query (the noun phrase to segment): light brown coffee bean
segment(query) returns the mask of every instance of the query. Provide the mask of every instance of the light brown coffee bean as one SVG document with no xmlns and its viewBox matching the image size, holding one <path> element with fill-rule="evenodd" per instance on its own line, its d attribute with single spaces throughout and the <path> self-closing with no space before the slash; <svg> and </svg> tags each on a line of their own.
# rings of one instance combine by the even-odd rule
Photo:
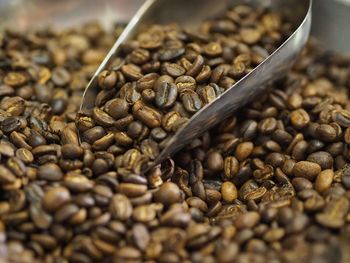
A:
<svg viewBox="0 0 350 263">
<path fill-rule="evenodd" d="M 297 162 L 294 166 L 293 171 L 294 176 L 299 177 L 303 177 L 310 180 L 314 180 L 316 177 L 321 171 L 321 167 L 317 164 L 312 162 L 304 161 L 299 161 L 301 162 Z"/>
</svg>

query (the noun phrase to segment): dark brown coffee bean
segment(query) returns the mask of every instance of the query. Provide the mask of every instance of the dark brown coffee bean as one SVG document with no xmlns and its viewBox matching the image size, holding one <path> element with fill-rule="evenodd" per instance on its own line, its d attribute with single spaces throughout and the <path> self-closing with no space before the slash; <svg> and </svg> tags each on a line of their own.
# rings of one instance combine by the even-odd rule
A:
<svg viewBox="0 0 350 263">
<path fill-rule="evenodd" d="M 313 185 L 311 181 L 305 178 L 301 177 L 297 177 L 292 179 L 292 183 L 296 191 L 301 191 L 305 189 L 312 189 L 313 187 Z"/>
<path fill-rule="evenodd" d="M 276 129 L 277 125 L 276 119 L 271 117 L 269 118 L 263 119 L 263 120 L 259 122 L 258 126 L 258 130 L 259 130 L 261 134 L 270 134 Z"/>
<path fill-rule="evenodd" d="M 159 52 L 160 55 L 159 58 L 160 61 L 171 61 L 176 59 L 183 55 L 185 53 L 185 49 L 183 48 L 180 48 L 176 49 L 164 49 Z"/>
<path fill-rule="evenodd" d="M 19 131 L 21 127 L 21 122 L 19 118 L 15 117 L 9 117 L 7 118 L 6 118 L 1 122 L 0 127 L 1 131 L 3 131 L 5 133 L 10 133 L 14 131 Z"/>
<path fill-rule="evenodd" d="M 350 127 L 350 112 L 346 110 L 336 110 L 332 112 L 332 120 L 337 123 L 343 127 Z"/>
<path fill-rule="evenodd" d="M 85 141 L 91 144 L 95 141 L 101 138 L 106 135 L 106 133 L 104 129 L 100 126 L 96 126 L 92 128 L 85 131 L 82 135 L 82 136 L 84 140 Z"/>
<path fill-rule="evenodd" d="M 176 78 L 177 77 L 181 76 L 181 75 L 185 74 L 186 70 L 182 67 L 179 65 L 175 63 L 169 63 L 164 66 L 165 72 L 171 76 Z"/>
<path fill-rule="evenodd" d="M 187 119 L 180 116 L 180 114 L 175 111 L 171 111 L 164 115 L 164 116 L 162 120 L 162 127 L 163 127 L 165 131 L 169 132 L 178 130 L 183 123 L 186 122 Z"/>
<path fill-rule="evenodd" d="M 156 141 L 160 141 L 164 140 L 167 136 L 166 130 L 165 132 L 162 128 L 158 127 L 159 128 L 155 128 L 151 130 L 150 134 L 152 138 Z"/>
<path fill-rule="evenodd" d="M 158 107 L 163 109 L 164 108 L 168 108 L 172 106 L 176 100 L 177 98 L 177 88 L 175 84 L 173 83 L 162 82 L 161 84 L 156 86 L 155 102 Z"/>
<path fill-rule="evenodd" d="M 29 212 L 31 219 L 32 219 L 35 226 L 40 229 L 48 229 L 51 225 L 53 221 L 53 220 L 52 216 L 46 213 L 43 209 L 39 203 L 32 203 L 29 208 Z"/>
<path fill-rule="evenodd" d="M 316 132 L 316 137 L 322 141 L 329 142 L 331 142 L 335 140 L 337 136 L 336 131 L 331 125 L 326 124 L 322 124 L 318 126 L 315 132 Z"/>
<path fill-rule="evenodd" d="M 56 211 L 54 215 L 54 219 L 57 223 L 61 223 L 67 220 L 73 216 L 73 215 L 79 211 L 79 207 L 74 204 L 69 203 L 62 206 L 57 210 Z"/>
<path fill-rule="evenodd" d="M 154 90 L 150 89 L 147 89 L 143 90 L 141 94 L 141 98 L 146 102 L 148 103 L 152 103 L 155 99 L 156 98 L 156 94 Z"/>
<path fill-rule="evenodd" d="M 202 108 L 203 105 L 202 102 L 197 93 L 191 90 L 186 90 L 180 94 L 180 97 L 183 105 L 186 110 L 191 113 L 194 113 L 198 111 Z"/>
<path fill-rule="evenodd" d="M 38 168 L 38 177 L 41 179 L 51 181 L 58 181 L 62 179 L 63 177 L 63 173 L 60 167 L 57 165 L 53 163 L 49 163 L 41 166 Z"/>
<path fill-rule="evenodd" d="M 161 124 L 161 113 L 159 112 L 155 109 L 151 107 L 146 105 L 143 102 L 139 101 L 134 104 L 134 105 L 132 109 L 133 113 L 137 119 L 138 119 L 146 125 L 151 128 L 155 128 L 160 126 Z"/>
<path fill-rule="evenodd" d="M 72 144 L 66 144 L 61 147 L 61 150 L 63 158 L 70 159 L 74 159 L 83 157 L 84 151 L 80 146 Z"/>
<path fill-rule="evenodd" d="M 209 169 L 215 172 L 219 172 L 223 170 L 224 168 L 224 160 L 222 156 L 219 152 L 214 151 L 210 153 L 209 153 L 207 157 L 207 165 Z"/>
<path fill-rule="evenodd" d="M 174 203 L 180 202 L 182 199 L 182 195 L 179 188 L 176 184 L 169 182 L 165 182 L 154 194 L 154 198 L 156 202 L 158 202 L 162 203 L 167 206 L 169 206 Z"/>
<path fill-rule="evenodd" d="M 128 115 L 129 107 L 128 103 L 123 99 L 117 98 L 110 100 L 105 103 L 104 108 L 105 112 L 107 113 L 115 119 L 118 120 L 127 116 Z"/>
<path fill-rule="evenodd" d="M 96 107 L 93 110 L 93 118 L 95 122 L 99 125 L 106 127 L 110 127 L 113 126 L 114 122 L 114 119 L 108 114 L 104 111 Z"/>
<path fill-rule="evenodd" d="M 333 163 L 334 161 L 332 155 L 327 152 L 323 151 L 319 151 L 311 154 L 307 157 L 307 161 L 313 162 L 318 164 L 321 166 L 322 170 L 326 169 L 330 169 L 333 168 Z"/>
<path fill-rule="evenodd" d="M 141 92 L 147 89 L 152 89 L 156 81 L 159 77 L 160 76 L 156 73 L 150 73 L 143 76 L 143 77 L 137 80 L 136 85 L 136 90 L 139 92 Z"/>
<path fill-rule="evenodd" d="M 123 73 L 126 78 L 132 81 L 136 81 L 140 79 L 143 75 L 141 72 L 141 69 L 137 66 L 133 64 L 126 64 L 128 65 L 123 65 L 121 68 L 121 72 Z"/>
</svg>

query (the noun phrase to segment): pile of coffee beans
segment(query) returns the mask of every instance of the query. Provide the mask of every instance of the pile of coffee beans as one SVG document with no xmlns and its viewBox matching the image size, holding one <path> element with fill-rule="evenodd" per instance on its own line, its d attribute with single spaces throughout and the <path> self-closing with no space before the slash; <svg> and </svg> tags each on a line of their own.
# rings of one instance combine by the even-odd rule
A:
<svg viewBox="0 0 350 263">
<path fill-rule="evenodd" d="M 246 6 L 238 6 L 228 12 L 224 18 L 203 24 L 203 33 L 191 33 L 175 27 L 153 27 L 144 34 L 161 34 L 162 38 L 152 36 L 153 41 L 132 42 L 125 46 L 123 64 L 102 74 L 98 80 L 102 89 L 92 115 L 81 117 L 75 122 L 83 90 L 104 55 L 120 32 L 120 27 L 107 34 L 95 23 L 59 32 L 48 29 L 24 33 L 8 30 L 0 38 L 0 262 L 74 262 L 79 263 L 102 262 L 167 262 L 307 263 L 349 262 L 347 251 L 350 233 L 350 98 L 350 59 L 324 52 L 311 40 L 294 68 L 285 78 L 276 82 L 264 95 L 197 139 L 172 158 L 142 174 L 142 164 L 155 156 L 155 149 L 173 130 L 167 131 L 162 123 L 166 115 L 175 114 L 176 118 L 189 118 L 193 113 L 186 108 L 196 101 L 204 106 L 203 94 L 216 94 L 216 86 L 222 92 L 256 65 L 253 61 L 257 54 L 270 53 L 283 37 L 284 20 L 277 14 L 253 10 Z M 244 69 L 239 75 L 232 74 L 236 59 L 245 54 L 244 62 L 237 64 Z M 203 65 L 195 75 L 187 72 L 201 56 Z M 178 92 L 173 105 L 160 107 L 169 101 L 169 90 Z M 185 51 L 168 60 L 160 61 L 161 55 L 172 56 L 182 47 Z M 185 77 L 178 83 L 174 75 L 180 69 Z M 220 55 L 209 55 L 208 51 L 216 53 L 218 45 L 223 49 Z M 202 72 L 211 72 L 205 80 L 197 77 Z M 79 144 L 78 131 L 82 133 L 85 141 Z M 162 102 L 159 90 L 163 90 L 167 100 Z M 154 74 L 147 80 L 143 79 L 148 74 Z M 208 44 L 215 41 L 214 49 Z"/>
<path fill-rule="evenodd" d="M 198 31 L 192 31 L 182 28 L 175 24 L 167 25 L 153 25 L 132 40 L 124 44 L 118 56 L 113 61 L 109 70 L 104 70 L 98 77 L 98 85 L 100 90 L 95 100 L 95 107 L 87 114 L 82 114 L 78 120 L 78 128 L 82 135 L 83 140 L 91 144 L 94 149 L 101 150 L 106 150 L 113 146 L 119 159 L 118 168 L 133 170 L 138 172 L 150 162 L 156 158 L 172 136 L 178 129 L 185 125 L 191 116 L 213 101 L 265 59 L 291 34 L 292 26 L 287 20 L 278 13 L 262 8 L 254 9 L 248 6 L 236 6 L 216 19 L 205 21 L 200 25 Z M 131 153 L 138 160 L 133 163 L 121 161 L 128 158 Z M 121 151 L 126 157 L 122 157 Z"/>
</svg>

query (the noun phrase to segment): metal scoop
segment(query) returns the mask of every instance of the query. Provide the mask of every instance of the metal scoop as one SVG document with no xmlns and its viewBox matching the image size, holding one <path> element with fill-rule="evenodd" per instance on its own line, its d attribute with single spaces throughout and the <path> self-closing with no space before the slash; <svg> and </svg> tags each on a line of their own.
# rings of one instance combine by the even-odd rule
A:
<svg viewBox="0 0 350 263">
<path fill-rule="evenodd" d="M 291 66 L 306 43 L 310 32 L 311 22 L 311 10 L 312 0 L 272 0 L 267 1 L 257 0 L 250 1 L 224 0 L 146 0 L 133 17 L 123 32 L 113 46 L 91 80 L 84 94 L 81 106 L 81 113 L 87 113 L 92 110 L 96 96 L 100 89 L 96 83 L 98 74 L 107 67 L 113 57 L 119 50 L 122 43 L 133 37 L 139 32 L 140 28 L 152 23 L 164 24 L 168 23 L 175 22 L 185 27 L 191 26 L 195 26 L 209 17 L 213 17 L 221 12 L 230 4 L 246 3 L 259 6 L 264 5 L 277 10 L 284 12 L 297 27 L 295 31 L 279 48 L 257 67 L 242 79 L 225 92 L 217 99 L 203 108 L 192 117 L 186 125 L 177 131 L 157 158 L 154 163 L 159 163 L 173 154 L 182 148 L 192 140 L 200 135 L 229 116 L 232 112 L 241 107 L 251 100 L 256 95 L 263 90 L 266 84 L 284 74 Z"/>
</svg>

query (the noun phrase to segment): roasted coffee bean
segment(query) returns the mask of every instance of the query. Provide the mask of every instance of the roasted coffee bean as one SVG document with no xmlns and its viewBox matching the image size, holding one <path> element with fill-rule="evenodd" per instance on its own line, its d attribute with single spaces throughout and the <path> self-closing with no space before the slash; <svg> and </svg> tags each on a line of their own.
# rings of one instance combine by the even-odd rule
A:
<svg viewBox="0 0 350 263">
<path fill-rule="evenodd" d="M 154 85 L 154 84 L 159 77 L 160 76 L 156 73 L 150 73 L 145 75 L 136 82 L 136 90 L 139 92 L 141 92 L 148 89 L 152 89 Z"/>
<path fill-rule="evenodd" d="M 134 104 L 134 105 L 132 109 L 133 113 L 137 119 L 138 119 L 146 125 L 151 128 L 155 128 L 160 126 L 161 122 L 161 113 L 159 112 L 155 109 L 151 107 L 146 105 L 143 102 L 139 101 Z"/>
<path fill-rule="evenodd" d="M 334 159 L 333 158 L 328 152 L 320 151 L 319 152 L 315 152 L 311 154 L 307 157 L 307 161 L 313 162 L 319 164 L 323 170 L 326 169 L 331 169 L 333 166 Z"/>
<path fill-rule="evenodd" d="M 110 212 L 113 218 L 124 221 L 125 220 L 127 220 L 132 214 L 132 206 L 128 198 L 124 195 L 120 194 L 117 194 L 113 196 L 110 202 L 109 209 Z"/>
<path fill-rule="evenodd" d="M 198 111 L 203 107 L 202 102 L 197 93 L 191 90 L 184 90 L 180 95 L 181 100 L 184 107 L 188 112 L 193 113 L 197 112 Z"/>
<path fill-rule="evenodd" d="M 58 32 L 52 28 L 28 33 L 5 29 L 1 38 L 0 137 L 0 237 L 6 261 L 21 262 L 63 261 L 82 262 L 237 262 L 320 262 L 328 259 L 327 247 L 345 255 L 338 243 L 348 231 L 350 176 L 348 161 L 350 157 L 349 100 L 347 91 L 349 59 L 323 51 L 312 40 L 305 48 L 296 64 L 282 79 L 270 84 L 266 92 L 221 123 L 189 143 L 171 159 L 167 159 L 153 167 L 152 163 L 178 130 L 190 120 L 193 115 L 220 96 L 264 60 L 292 33 L 293 27 L 288 17 L 277 11 L 242 4 L 233 6 L 217 17 L 206 20 L 194 31 L 176 24 L 150 25 L 123 44 L 120 51 L 97 77 L 97 92 L 90 109 L 78 113 L 82 94 L 96 67 L 123 29 L 118 25 L 108 34 L 96 22 Z"/>
<path fill-rule="evenodd" d="M 181 93 L 187 90 L 195 90 L 196 86 L 196 81 L 193 77 L 185 75 L 183 76 L 179 76 L 175 81 L 175 83 L 177 87 L 179 93 Z"/>
<path fill-rule="evenodd" d="M 156 105 L 160 108 L 167 108 L 172 106 L 176 100 L 177 96 L 177 88 L 175 84 L 173 83 L 162 82 L 161 84 L 156 87 L 155 101 Z"/>
<path fill-rule="evenodd" d="M 232 203 L 236 200 L 238 196 L 238 192 L 236 187 L 233 183 L 229 182 L 224 182 L 221 187 L 221 193 L 223 200 L 227 203 Z"/>
<path fill-rule="evenodd" d="M 165 182 L 154 194 L 154 200 L 163 204 L 166 206 L 170 206 L 170 205 L 181 201 L 182 200 L 182 196 L 179 188 L 176 184 L 169 182 Z"/>
<path fill-rule="evenodd" d="M 299 109 L 294 111 L 290 114 L 291 123 L 295 128 L 300 129 L 304 128 L 308 125 L 310 121 L 310 117 L 307 112 L 303 109 Z"/>
<path fill-rule="evenodd" d="M 324 170 L 318 174 L 318 175 L 315 182 L 315 189 L 319 192 L 321 193 L 327 190 L 331 187 L 332 181 L 333 183 L 334 174 L 333 170 L 329 169 L 325 170 Z"/>
<path fill-rule="evenodd" d="M 105 103 L 104 108 L 105 112 L 107 113 L 115 119 L 118 120 L 127 116 L 128 115 L 129 107 L 128 103 L 123 99 L 117 98 L 110 100 Z"/>
<path fill-rule="evenodd" d="M 64 204 L 70 201 L 71 197 L 69 192 L 66 188 L 62 187 L 53 187 L 46 192 L 43 198 L 43 208 L 48 211 L 54 211 Z"/>
<path fill-rule="evenodd" d="M 316 131 L 315 131 L 318 138 L 319 139 L 322 141 L 329 142 L 331 142 L 335 140 L 337 136 L 336 131 L 331 125 L 326 124 L 322 124 L 317 127 Z"/>
<path fill-rule="evenodd" d="M 293 169 L 293 172 L 294 176 L 299 177 L 303 177 L 310 180 L 314 180 L 317 175 L 321 172 L 321 166 L 316 163 L 311 162 L 307 161 L 301 161 L 296 163 Z"/>
<path fill-rule="evenodd" d="M 53 163 L 49 163 L 41 166 L 38 168 L 38 177 L 41 179 L 51 181 L 58 181 L 62 179 L 64 174 L 59 166 Z"/>
</svg>

